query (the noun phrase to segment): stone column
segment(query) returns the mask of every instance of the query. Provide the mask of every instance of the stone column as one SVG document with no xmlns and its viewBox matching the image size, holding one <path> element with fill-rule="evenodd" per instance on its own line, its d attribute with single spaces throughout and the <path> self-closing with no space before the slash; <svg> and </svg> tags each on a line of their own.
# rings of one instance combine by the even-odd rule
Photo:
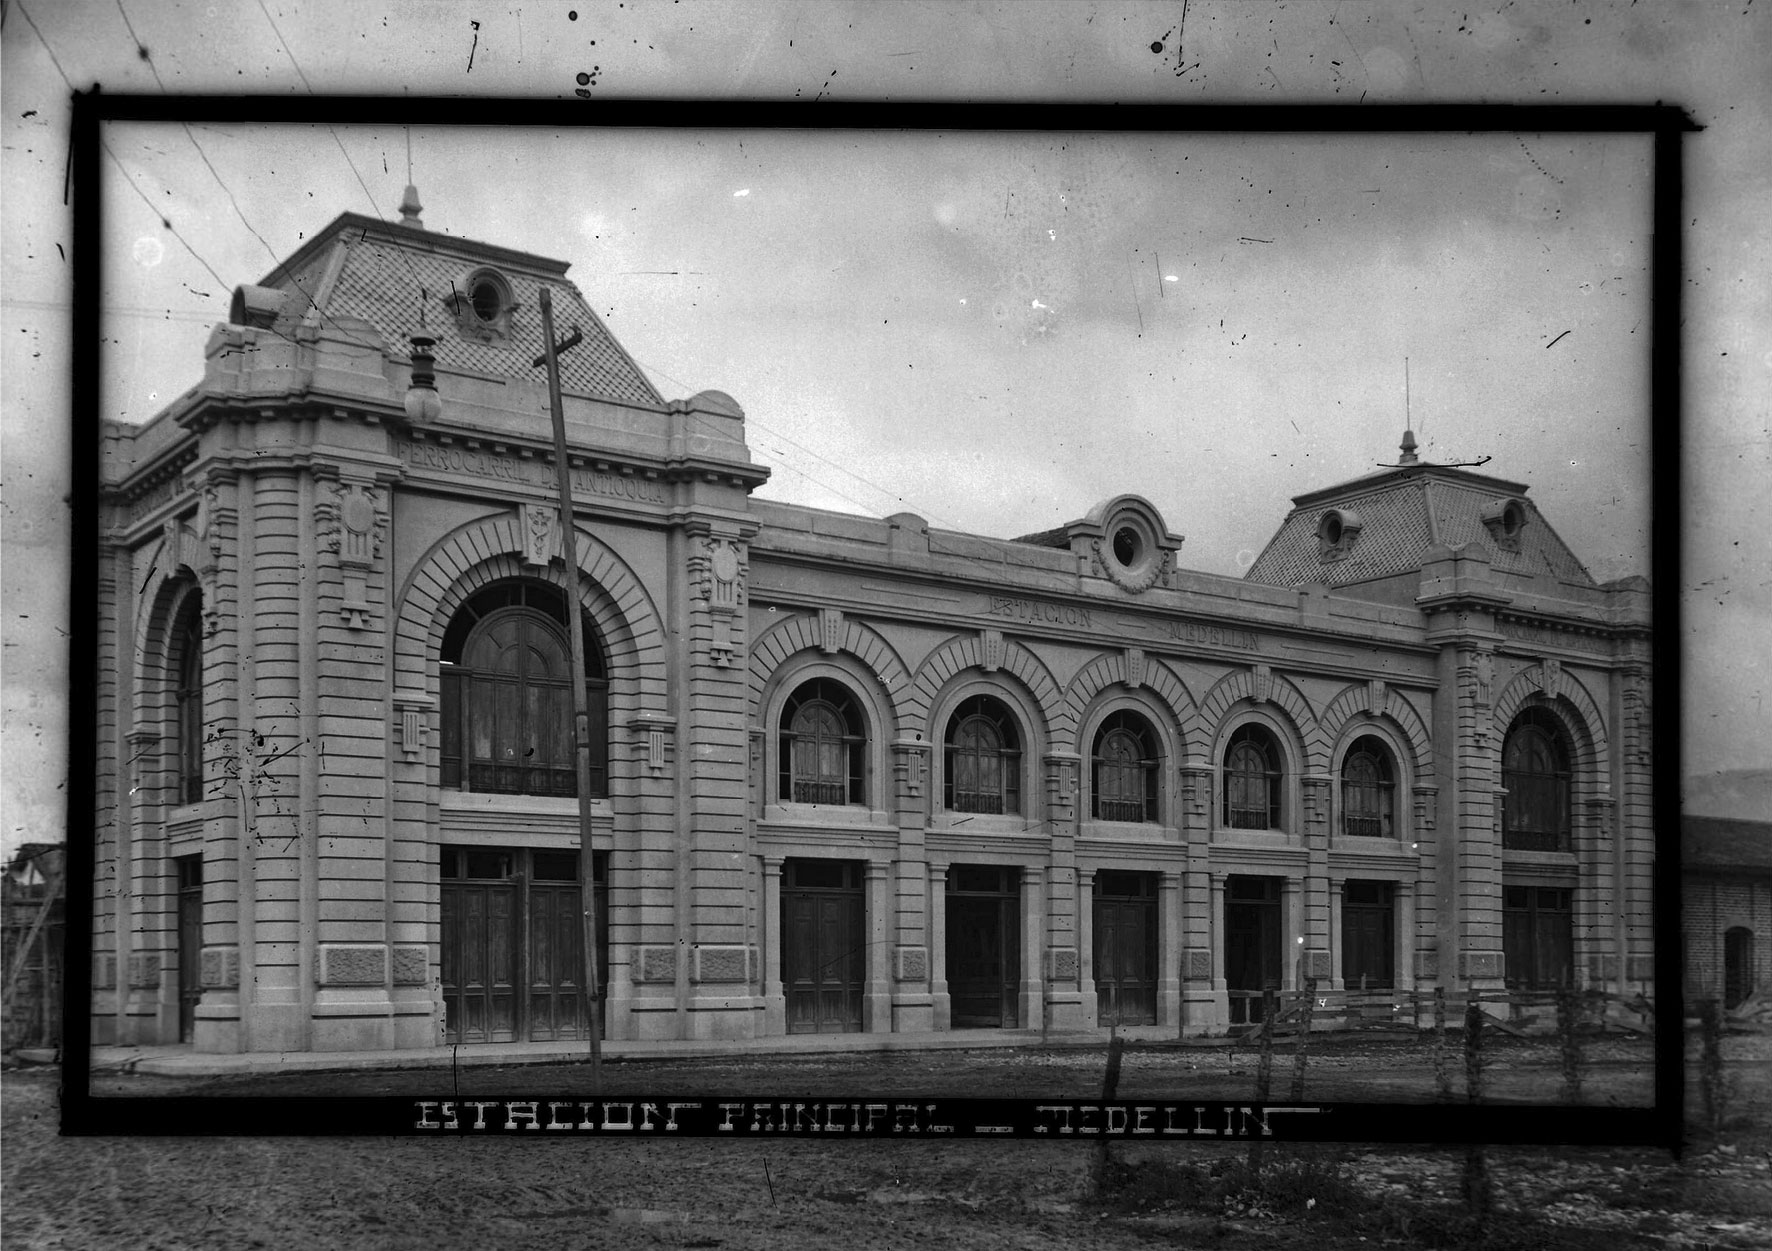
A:
<svg viewBox="0 0 1772 1251">
<path fill-rule="evenodd" d="M 1416 881 L 1397 882 L 1395 889 L 1396 946 L 1398 950 L 1394 956 L 1397 972 L 1396 985 L 1400 991 L 1413 991 L 1416 983 L 1414 972 Z"/>
<path fill-rule="evenodd" d="M 948 865 L 931 864 L 928 873 L 929 965 L 932 1029 L 945 1032 L 951 1028 L 951 1006 L 946 975 L 946 917 Z"/>
<path fill-rule="evenodd" d="M 1036 866 L 1022 869 L 1021 888 L 1021 981 L 1018 997 L 1018 1017 L 1022 1029 L 1045 1028 L 1045 935 L 1046 925 L 1045 872 Z"/>
<path fill-rule="evenodd" d="M 1502 640 L 1494 615 L 1513 601 L 1492 578 L 1486 549 L 1478 543 L 1455 549 L 1434 546 L 1427 553 L 1416 603 L 1428 617 L 1427 642 L 1439 648 L 1432 730 L 1435 748 L 1438 801 L 1434 862 L 1440 979 L 1483 991 L 1503 987 L 1501 852 L 1494 762 L 1498 759 L 1493 712 L 1497 683 L 1494 649 Z"/>
<path fill-rule="evenodd" d="M 1157 1018 L 1160 1026 L 1179 1031 L 1181 1024 L 1181 895 L 1182 873 L 1166 871 L 1160 875 L 1157 915 L 1158 982 L 1157 989 Z"/>
<path fill-rule="evenodd" d="M 786 1035 L 786 1001 L 782 978 L 781 888 L 784 858 L 779 856 L 764 856 L 763 860 L 763 906 L 762 911 L 765 1024 L 764 1034 L 774 1037 Z"/>
<path fill-rule="evenodd" d="M 1292 991 L 1302 988 L 1306 949 L 1303 939 L 1305 931 L 1304 900 L 1304 883 L 1298 876 L 1288 875 L 1283 880 L 1282 907 L 1282 932 L 1281 991 Z"/>
<path fill-rule="evenodd" d="M 1339 945 L 1339 927 L 1332 918 L 1331 885 L 1328 878 L 1328 851 L 1330 840 L 1330 801 L 1333 779 L 1329 774 L 1307 775 L 1302 781 L 1306 813 L 1305 836 L 1307 863 L 1302 882 L 1301 912 L 1297 934 L 1304 942 L 1297 945 L 1304 960 L 1298 971 L 1300 990 L 1308 977 L 1327 983 L 1332 977 L 1332 950 Z"/>
<path fill-rule="evenodd" d="M 934 1028 L 929 985 L 929 933 L 926 828 L 930 805 L 930 745 L 916 739 L 902 739 L 892 743 L 897 845 L 893 876 L 893 894 L 886 906 L 891 910 L 888 941 L 882 947 L 888 951 L 891 965 L 892 1027 L 893 1032 L 926 1032 Z"/>
<path fill-rule="evenodd" d="M 1346 990 L 1344 966 L 1344 922 L 1345 882 L 1330 881 L 1328 902 L 1330 907 L 1329 984 L 1324 989 Z"/>
<path fill-rule="evenodd" d="M 1090 1025 L 1099 1024 L 1099 999 L 1094 975 L 1093 930 L 1093 904 L 1095 871 L 1091 869 L 1077 869 L 1077 940 L 1079 989 L 1081 998 L 1079 1015 Z"/>
<path fill-rule="evenodd" d="M 863 1006 L 864 1029 L 870 1033 L 890 1033 L 892 1029 L 891 963 L 890 924 L 892 918 L 889 891 L 890 866 L 887 862 L 870 860 L 865 864 L 865 891 L 864 900 L 867 938 L 866 977 Z"/>
<path fill-rule="evenodd" d="M 1226 874 L 1213 871 L 1210 876 L 1210 958 L 1211 984 L 1221 1011 L 1227 1002 L 1224 993 L 1227 989 L 1225 938 L 1226 904 Z"/>
</svg>

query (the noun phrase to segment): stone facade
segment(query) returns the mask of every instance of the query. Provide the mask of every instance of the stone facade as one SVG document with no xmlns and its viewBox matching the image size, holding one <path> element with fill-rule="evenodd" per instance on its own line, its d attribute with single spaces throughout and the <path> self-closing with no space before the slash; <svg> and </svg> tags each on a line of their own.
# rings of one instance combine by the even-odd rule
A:
<svg viewBox="0 0 1772 1251">
<path fill-rule="evenodd" d="M 190 1042 L 201 1051 L 365 1050 L 572 1033 L 574 924 L 578 806 L 526 760 L 560 747 L 543 734 L 507 762 L 476 754 L 504 704 L 463 712 L 457 651 L 520 593 L 564 605 L 565 575 L 534 293 L 545 284 L 588 336 L 562 359 L 583 619 L 598 651 L 603 749 L 592 819 L 607 1038 L 748 1038 L 797 1030 L 928 1033 L 975 1021 L 1065 1031 L 1134 1018 L 1192 1034 L 1226 1029 L 1252 984 L 1503 985 L 1517 888 L 1566 928 L 1572 976 L 1613 990 L 1644 990 L 1650 945 L 1649 613 L 1642 582 L 1595 586 L 1513 483 L 1413 462 L 1298 500 L 1247 579 L 1188 572 L 1169 524 L 1146 499 L 1120 495 L 1059 530 L 1012 540 L 943 532 L 910 513 L 877 520 L 758 500 L 741 408 L 718 391 L 670 402 L 655 393 L 553 261 L 345 214 L 248 294 L 211 336 L 202 384 L 145 426 L 107 426 L 101 600 L 96 955 L 108 970 L 93 1003 L 96 1042 Z M 1507 845 L 1502 749 L 1523 716 L 1564 746 L 1568 832 L 1548 850 Z M 435 407 L 411 403 L 418 333 L 436 339 Z M 504 989 L 476 963 L 509 956 L 518 976 Z M 471 298 L 417 312 L 452 283 Z M 515 955 L 484 935 L 508 924 Z M 996 963 L 975 968 L 978 934 Z"/>
</svg>

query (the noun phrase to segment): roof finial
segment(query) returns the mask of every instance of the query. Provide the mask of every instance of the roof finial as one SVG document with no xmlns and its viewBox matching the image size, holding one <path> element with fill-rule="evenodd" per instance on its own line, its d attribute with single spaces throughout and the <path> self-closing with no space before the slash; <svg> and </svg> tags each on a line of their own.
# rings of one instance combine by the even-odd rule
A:
<svg viewBox="0 0 1772 1251">
<path fill-rule="evenodd" d="M 1405 390 L 1406 426 L 1400 446 L 1401 454 L 1399 464 L 1404 465 L 1412 465 L 1418 463 L 1416 452 L 1417 443 L 1412 428 L 1412 419 L 1410 412 L 1409 362 L 1405 355 Z"/>
<path fill-rule="evenodd" d="M 407 184 L 399 208 L 402 215 L 400 224 L 420 229 L 424 228 L 420 215 L 422 208 L 415 185 Z"/>
</svg>

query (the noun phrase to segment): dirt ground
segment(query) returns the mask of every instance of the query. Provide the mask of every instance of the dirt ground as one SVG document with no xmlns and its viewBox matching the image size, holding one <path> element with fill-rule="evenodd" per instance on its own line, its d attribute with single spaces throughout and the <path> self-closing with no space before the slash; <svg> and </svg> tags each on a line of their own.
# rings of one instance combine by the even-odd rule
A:
<svg viewBox="0 0 1772 1251">
<path fill-rule="evenodd" d="M 56 1132 L 56 1069 L 17 1069 L 4 1073 L 1 1240 L 9 1248 L 436 1248 L 539 1243 L 560 1247 L 824 1248 L 828 1247 L 1141 1248 L 1153 1245 L 1341 1251 L 1379 1246 L 1750 1248 L 1772 1246 L 1772 1038 L 1726 1039 L 1729 1098 L 1723 1134 L 1695 1138 L 1682 1162 L 1659 1150 L 1487 1148 L 1496 1212 L 1482 1228 L 1460 1223 L 1463 1148 L 1265 1148 L 1263 1173 L 1249 1174 L 1246 1147 L 1116 1145 L 1107 1166 L 1093 1145 L 1025 1140 L 917 1142 L 548 1140 L 60 1138 Z M 969 1078 L 968 1095 L 1099 1094 L 1103 1059 L 1095 1052 L 1014 1051 L 783 1061 L 632 1062 L 608 1066 L 606 1091 L 716 1086 L 735 1095 L 779 1092 L 791 1068 L 797 1093 L 854 1093 L 863 1062 L 870 1092 L 928 1093 L 931 1079 Z M 437 1090 L 438 1073 L 405 1071 L 175 1081 L 120 1073 L 100 1077 L 95 1094 L 379 1094 Z M 1332 1046 L 1312 1044 L 1308 1097 L 1370 1099 L 1375 1080 L 1410 1098 L 1434 1070 L 1418 1044 Z M 1253 1053 L 1148 1048 L 1128 1053 L 1120 1097 L 1174 1090 L 1178 1074 L 1197 1097 L 1249 1097 Z M 1644 1048 L 1595 1042 L 1584 1101 L 1621 1101 L 1648 1081 Z M 569 1089 L 570 1069 L 461 1069 L 478 1094 Z M 1525 1044 L 1493 1053 L 1493 1076 L 1524 1095 L 1557 1077 L 1547 1052 Z M 1276 1056 L 1276 1087 L 1290 1083 L 1289 1055 Z"/>
<path fill-rule="evenodd" d="M 605 1062 L 602 1093 L 836 1097 L 1098 1098 L 1102 1093 L 1106 1049 L 1072 1047 Z M 95 1073 L 93 1092 L 98 1095 L 374 1096 L 455 1092 L 467 1099 L 537 1092 L 591 1093 L 587 1064 L 561 1064 L 257 1075 L 234 1078 L 174 1079 L 141 1074 Z M 1436 1050 L 1432 1042 L 1318 1034 L 1307 1046 L 1305 1098 L 1349 1102 L 1429 1102 L 1436 1094 Z M 1250 1099 L 1260 1056 L 1254 1046 L 1185 1046 L 1172 1043 L 1133 1043 L 1125 1047 L 1118 1098 Z M 1483 1089 L 1488 1102 L 1557 1102 L 1562 1078 L 1554 1041 L 1495 1036 L 1484 1044 Z M 1592 1105 L 1648 1107 L 1653 1103 L 1653 1053 L 1647 1038 L 1614 1036 L 1587 1040 L 1583 1053 L 1583 1101 Z M 1285 1039 L 1274 1044 L 1272 1089 L 1276 1101 L 1290 1095 L 1295 1068 L 1293 1044 Z M 1442 1058 L 1462 1094 L 1463 1056 L 1455 1037 Z"/>
</svg>

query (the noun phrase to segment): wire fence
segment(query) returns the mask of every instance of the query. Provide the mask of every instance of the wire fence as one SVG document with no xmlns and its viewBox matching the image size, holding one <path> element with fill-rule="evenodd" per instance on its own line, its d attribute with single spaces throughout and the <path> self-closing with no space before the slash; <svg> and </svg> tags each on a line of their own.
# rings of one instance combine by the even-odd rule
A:
<svg viewBox="0 0 1772 1251">
<path fill-rule="evenodd" d="M 1311 986 L 1293 991 L 1228 991 L 1231 1028 L 1245 1042 L 1257 1038 L 1271 1010 L 1274 1033 L 1279 1036 L 1315 1031 L 1383 1033 L 1437 1029 L 1444 1020 L 1460 1021 L 1466 1004 L 1475 1003 L 1485 1026 L 1513 1036 L 1554 1034 L 1572 1017 L 1573 1028 L 1625 1034 L 1651 1034 L 1654 1027 L 1654 1004 L 1645 994 L 1622 995 L 1599 990 L 1509 989 L 1446 993 L 1445 989 L 1326 989 Z"/>
</svg>

